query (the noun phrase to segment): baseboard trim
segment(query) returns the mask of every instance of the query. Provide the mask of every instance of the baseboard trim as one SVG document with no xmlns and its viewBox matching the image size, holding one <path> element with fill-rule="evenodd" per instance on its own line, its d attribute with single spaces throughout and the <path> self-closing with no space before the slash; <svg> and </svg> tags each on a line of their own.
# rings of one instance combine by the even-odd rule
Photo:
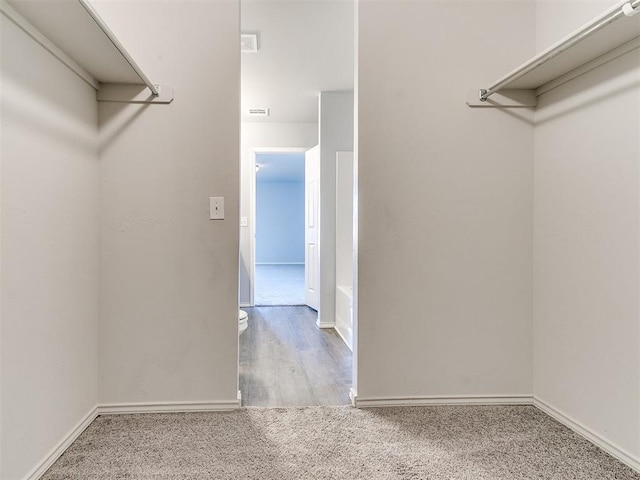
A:
<svg viewBox="0 0 640 480">
<path fill-rule="evenodd" d="M 34 468 L 28 473 L 24 480 L 36 480 L 40 478 L 79 436 L 98 416 L 98 408 L 96 405 L 86 414 Z"/>
<path fill-rule="evenodd" d="M 356 404 L 357 394 L 357 390 L 353 388 L 350 388 L 349 393 L 349 397 L 351 404 L 351 406 L 357 408 Z"/>
<path fill-rule="evenodd" d="M 249 303 L 239 303 L 239 308 L 250 308 L 253 306 Z"/>
<path fill-rule="evenodd" d="M 357 408 L 389 407 L 392 406 L 427 406 L 450 405 L 533 405 L 533 397 L 530 395 L 469 395 L 447 396 L 421 396 L 399 397 L 373 397 L 367 398 L 359 397 L 356 393 L 352 391 L 352 404 Z"/>
<path fill-rule="evenodd" d="M 560 423 L 582 436 L 605 452 L 636 471 L 640 473 L 640 458 L 636 457 L 592 430 L 555 407 L 538 397 L 534 397 L 533 404 L 534 406 Z"/>
<path fill-rule="evenodd" d="M 334 327 L 336 331 L 350 351 L 353 352 L 352 341 L 352 333 L 351 331 L 351 335 L 343 328 L 336 322 L 335 327 Z"/>
<path fill-rule="evenodd" d="M 319 318 L 316 320 L 316 324 L 319 329 L 326 329 L 335 328 L 335 322 L 326 322 L 322 321 Z"/>
<path fill-rule="evenodd" d="M 197 412 L 205 412 L 228 411 L 240 408 L 240 399 L 237 398 L 229 401 L 204 401 L 182 402 L 171 402 L 137 403 L 105 404 L 97 407 L 98 415 L 125 414 L 152 413 L 174 413 Z"/>
</svg>

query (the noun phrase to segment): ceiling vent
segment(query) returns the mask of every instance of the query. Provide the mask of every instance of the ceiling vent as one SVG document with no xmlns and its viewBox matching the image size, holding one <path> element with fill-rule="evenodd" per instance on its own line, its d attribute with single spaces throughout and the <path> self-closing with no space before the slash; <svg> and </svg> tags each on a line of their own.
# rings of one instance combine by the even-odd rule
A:
<svg viewBox="0 0 640 480">
<path fill-rule="evenodd" d="M 258 44 L 258 33 L 241 33 L 241 52 L 246 53 L 257 53 L 259 45 Z"/>
<path fill-rule="evenodd" d="M 249 108 L 249 116 L 260 117 L 268 117 L 269 115 L 269 109 L 267 108 Z"/>
</svg>

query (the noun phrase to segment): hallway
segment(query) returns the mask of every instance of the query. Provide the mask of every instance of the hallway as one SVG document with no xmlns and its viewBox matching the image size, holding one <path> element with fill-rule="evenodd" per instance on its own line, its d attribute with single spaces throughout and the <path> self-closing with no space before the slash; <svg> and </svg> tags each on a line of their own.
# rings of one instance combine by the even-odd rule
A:
<svg viewBox="0 0 640 480">
<path fill-rule="evenodd" d="M 280 407 L 285 406 L 334 405 L 349 405 L 348 395 L 352 380 L 352 354 L 334 329 L 318 329 L 315 324 L 317 312 L 305 306 L 295 307 L 258 307 L 245 309 L 249 315 L 249 326 L 240 338 L 240 389 L 242 393 L 242 406 Z"/>
</svg>

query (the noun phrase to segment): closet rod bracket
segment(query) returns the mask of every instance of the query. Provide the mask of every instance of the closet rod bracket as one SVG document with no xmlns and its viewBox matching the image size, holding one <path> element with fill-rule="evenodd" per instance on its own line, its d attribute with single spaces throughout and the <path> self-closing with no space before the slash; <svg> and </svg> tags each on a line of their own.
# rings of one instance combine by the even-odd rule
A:
<svg viewBox="0 0 640 480">
<path fill-rule="evenodd" d="M 485 98 L 486 89 L 479 90 L 475 89 L 468 92 L 466 104 L 470 107 L 503 108 L 528 108 L 537 106 L 537 97 L 534 90 L 516 89 L 507 89 L 494 93 L 490 98 Z"/>
</svg>

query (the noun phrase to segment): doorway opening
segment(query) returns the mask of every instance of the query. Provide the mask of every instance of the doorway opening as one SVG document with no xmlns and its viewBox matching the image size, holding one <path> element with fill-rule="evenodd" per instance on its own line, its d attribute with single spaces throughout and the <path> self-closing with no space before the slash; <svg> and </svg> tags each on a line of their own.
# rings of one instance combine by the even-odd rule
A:
<svg viewBox="0 0 640 480">
<path fill-rule="evenodd" d="M 300 306 L 305 304 L 305 155 L 302 149 L 282 149 L 278 151 L 266 151 L 258 149 L 254 151 L 255 174 L 254 219 L 254 306 Z"/>
<path fill-rule="evenodd" d="M 239 386 L 243 406 L 340 405 L 349 404 L 349 396 L 356 386 L 356 361 L 352 351 L 357 349 L 356 319 L 357 301 L 355 258 L 357 202 L 357 179 L 344 173 L 357 173 L 357 157 L 353 157 L 355 122 L 354 70 L 356 2 L 241 0 L 242 55 L 241 63 L 241 164 L 239 306 L 249 314 L 248 325 L 239 339 Z M 273 178 L 265 182 L 277 157 L 285 162 L 305 153 L 304 181 Z M 338 191 L 347 191 L 345 200 L 338 197 Z M 304 190 L 304 203 L 298 203 Z"/>
</svg>

